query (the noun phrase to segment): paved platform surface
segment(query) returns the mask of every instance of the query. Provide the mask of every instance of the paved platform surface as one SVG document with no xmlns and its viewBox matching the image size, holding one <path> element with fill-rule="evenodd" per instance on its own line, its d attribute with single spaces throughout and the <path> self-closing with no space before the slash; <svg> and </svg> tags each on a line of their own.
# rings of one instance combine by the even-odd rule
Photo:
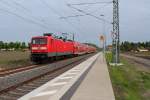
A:
<svg viewBox="0 0 150 100">
<path fill-rule="evenodd" d="M 115 100 L 114 94 L 113 92 L 112 85 L 110 79 L 108 70 L 106 62 L 103 57 L 103 55 L 101 52 L 100 55 L 94 65 L 93 65 L 91 69 L 87 75 L 78 88 L 72 97 L 71 100 Z"/>
</svg>

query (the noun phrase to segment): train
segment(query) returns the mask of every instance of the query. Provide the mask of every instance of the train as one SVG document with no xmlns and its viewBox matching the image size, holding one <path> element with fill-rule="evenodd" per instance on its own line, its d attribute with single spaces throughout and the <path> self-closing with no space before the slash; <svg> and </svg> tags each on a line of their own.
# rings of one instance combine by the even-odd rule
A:
<svg viewBox="0 0 150 100">
<path fill-rule="evenodd" d="M 96 52 L 96 48 L 92 46 L 85 44 L 72 40 L 66 39 L 61 37 L 57 37 L 55 36 L 51 33 L 44 33 L 43 36 L 38 36 L 32 37 L 30 46 L 31 52 L 31 61 L 34 62 L 40 62 L 46 59 L 50 59 L 49 58 L 53 59 L 58 57 L 71 56 L 76 56 L 92 53 Z"/>
</svg>

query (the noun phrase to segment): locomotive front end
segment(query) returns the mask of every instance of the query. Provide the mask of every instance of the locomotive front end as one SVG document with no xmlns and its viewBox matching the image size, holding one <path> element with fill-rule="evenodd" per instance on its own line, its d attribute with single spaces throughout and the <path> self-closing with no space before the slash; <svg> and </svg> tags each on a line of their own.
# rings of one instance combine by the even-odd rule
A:
<svg viewBox="0 0 150 100">
<path fill-rule="evenodd" d="M 33 37 L 31 41 L 31 60 L 34 62 L 38 62 L 43 60 L 44 59 L 48 58 L 48 47 L 47 43 L 48 45 L 47 39 L 48 41 L 47 37 Z"/>
</svg>

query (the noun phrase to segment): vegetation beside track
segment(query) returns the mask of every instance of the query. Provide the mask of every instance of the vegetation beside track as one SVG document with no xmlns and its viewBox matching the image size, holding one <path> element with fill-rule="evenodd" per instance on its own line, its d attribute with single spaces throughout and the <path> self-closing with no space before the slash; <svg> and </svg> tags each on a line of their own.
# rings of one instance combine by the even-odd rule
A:
<svg viewBox="0 0 150 100">
<path fill-rule="evenodd" d="M 147 72 L 137 70 L 136 66 L 132 63 L 127 60 L 126 58 L 122 57 L 121 58 L 121 62 L 125 65 L 121 66 L 109 66 L 109 70 L 112 83 L 116 99 L 117 100 L 149 100 L 150 96 L 150 71 L 149 73 Z M 107 61 L 108 63 L 110 62 L 112 57 L 111 53 L 107 53 L 106 56 Z"/>
<path fill-rule="evenodd" d="M 134 42 L 124 41 L 126 42 L 122 42 L 120 46 L 121 51 L 125 52 L 134 51 L 138 51 L 139 48 L 144 49 L 148 49 L 150 52 L 150 41 L 144 42 L 136 42 L 138 43 Z"/>
<path fill-rule="evenodd" d="M 24 51 L 26 52 L 20 51 L 1 51 L 0 54 L 0 70 L 3 69 L 15 68 L 29 65 L 31 64 L 29 56 L 30 55 L 29 51 Z"/>
</svg>

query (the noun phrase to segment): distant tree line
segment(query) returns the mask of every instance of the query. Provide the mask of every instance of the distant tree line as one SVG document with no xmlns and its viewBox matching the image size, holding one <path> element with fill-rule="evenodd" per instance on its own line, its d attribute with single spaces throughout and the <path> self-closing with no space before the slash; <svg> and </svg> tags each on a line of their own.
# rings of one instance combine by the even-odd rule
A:
<svg viewBox="0 0 150 100">
<path fill-rule="evenodd" d="M 143 49 L 149 49 L 150 51 L 150 41 L 148 42 L 140 42 L 134 43 L 136 42 L 132 42 L 124 41 L 126 42 L 122 42 L 120 46 L 121 51 L 129 51 L 134 50 L 135 52 L 138 48 Z"/>
<path fill-rule="evenodd" d="M 14 50 L 18 50 L 28 48 L 28 45 L 24 42 L 6 42 L 0 41 L 0 50 L 4 49 L 5 50 L 12 50 L 10 49 Z"/>
</svg>

